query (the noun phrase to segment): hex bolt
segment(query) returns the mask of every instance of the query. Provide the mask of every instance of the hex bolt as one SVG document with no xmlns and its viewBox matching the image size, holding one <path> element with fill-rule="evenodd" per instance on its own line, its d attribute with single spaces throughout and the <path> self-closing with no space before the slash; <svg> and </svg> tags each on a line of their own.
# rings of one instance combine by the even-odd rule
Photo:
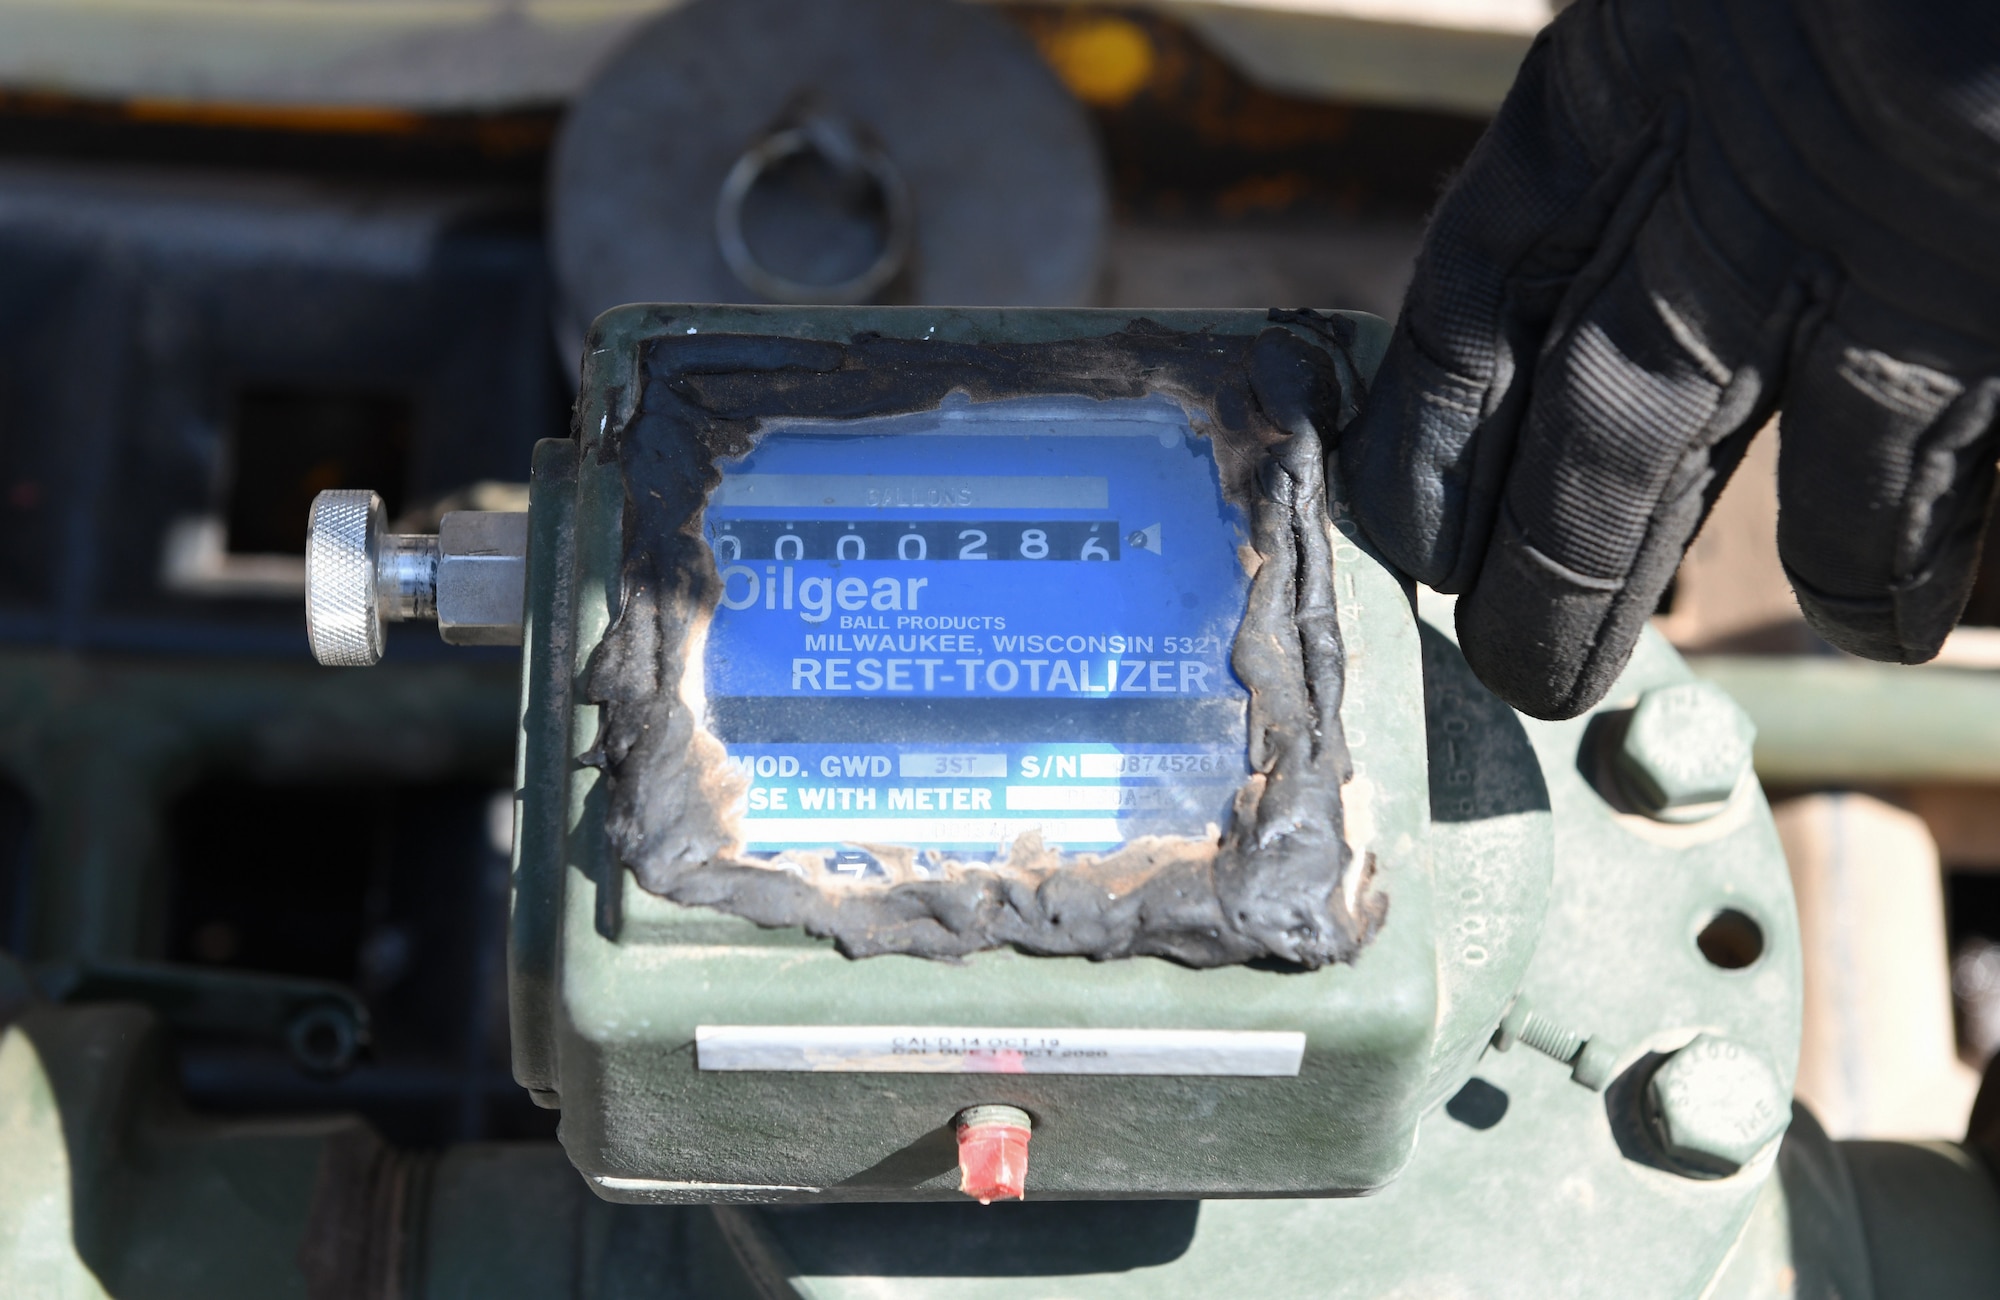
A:
<svg viewBox="0 0 2000 1300">
<path fill-rule="evenodd" d="M 1506 1051 L 1517 1041 L 1562 1064 L 1572 1066 L 1572 1080 L 1591 1091 L 1601 1091 L 1610 1083 L 1619 1053 L 1618 1049 L 1600 1039 L 1580 1034 L 1533 1010 L 1526 998 L 1519 998 L 1506 1014 L 1494 1036 L 1494 1044 L 1499 1050 Z"/>
<path fill-rule="evenodd" d="M 1775 1070 L 1760 1051 L 1705 1032 L 1669 1057 L 1654 1073 L 1645 1091 L 1645 1113 L 1666 1157 L 1683 1173 L 1697 1177 L 1725 1177 L 1735 1173 L 1788 1128 L 1790 1117 L 1789 1098 Z"/>
<path fill-rule="evenodd" d="M 1750 771 L 1755 727 L 1741 708 L 1719 687 L 1709 682 L 1689 682 L 1646 690 L 1632 711 L 1613 760 L 1621 790 L 1640 811 L 1657 820 L 1675 822 L 1698 821 L 1717 814 Z"/>
<path fill-rule="evenodd" d="M 460 511 L 443 514 L 439 524 L 435 608 L 441 640 L 454 645 L 522 645 L 525 614 L 528 514 L 520 512 Z"/>
</svg>

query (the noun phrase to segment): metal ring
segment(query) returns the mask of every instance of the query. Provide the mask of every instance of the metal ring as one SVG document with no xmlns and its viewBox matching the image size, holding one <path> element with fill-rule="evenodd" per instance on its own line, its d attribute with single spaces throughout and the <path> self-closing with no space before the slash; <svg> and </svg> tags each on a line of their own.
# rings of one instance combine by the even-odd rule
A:
<svg viewBox="0 0 2000 1300">
<path fill-rule="evenodd" d="M 303 1071 L 316 1077 L 328 1078 L 343 1074 L 354 1065 L 362 1044 L 362 1031 L 346 1009 L 334 1003 L 323 1002 L 307 1007 L 292 1018 L 285 1030 L 286 1043 L 295 1064 Z"/>
<path fill-rule="evenodd" d="M 884 197 L 887 232 L 884 248 L 872 264 L 856 276 L 830 284 L 810 284 L 793 280 L 765 267 L 750 250 L 742 228 L 742 206 L 758 180 L 774 165 L 804 153 L 821 151 L 812 131 L 798 126 L 770 134 L 743 153 L 729 171 L 718 194 L 715 223 L 720 252 L 733 273 L 746 287 L 772 303 L 851 305 L 866 302 L 903 271 L 912 245 L 913 215 L 908 187 L 892 161 L 877 148 L 857 148 L 852 159 L 878 184 Z"/>
</svg>

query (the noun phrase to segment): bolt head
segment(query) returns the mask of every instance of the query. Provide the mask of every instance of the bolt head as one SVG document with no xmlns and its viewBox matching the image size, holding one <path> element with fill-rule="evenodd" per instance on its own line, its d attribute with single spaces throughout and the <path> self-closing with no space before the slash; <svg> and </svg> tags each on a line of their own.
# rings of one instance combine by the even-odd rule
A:
<svg viewBox="0 0 2000 1300">
<path fill-rule="evenodd" d="M 1647 1112 L 1669 1159 L 1689 1172 L 1713 1176 L 1732 1175 L 1787 1128 L 1791 1113 L 1788 1096 L 1774 1068 L 1760 1052 L 1716 1035 L 1702 1034 L 1668 1059 L 1654 1074 L 1647 1087 Z"/>
<path fill-rule="evenodd" d="M 1647 813 L 1665 820 L 1683 820 L 1692 809 L 1707 814 L 1729 797 L 1750 768 L 1755 727 L 1741 709 L 1720 687 L 1704 681 L 1656 688 L 1643 694 L 1631 715 L 1615 759 L 1629 793 Z"/>
</svg>

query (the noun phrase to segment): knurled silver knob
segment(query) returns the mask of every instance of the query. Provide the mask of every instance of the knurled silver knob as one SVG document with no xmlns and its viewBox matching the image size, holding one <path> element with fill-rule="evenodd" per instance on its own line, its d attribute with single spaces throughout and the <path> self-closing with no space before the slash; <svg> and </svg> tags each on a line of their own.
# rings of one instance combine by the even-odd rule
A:
<svg viewBox="0 0 2000 1300">
<path fill-rule="evenodd" d="M 385 525 L 383 501 L 373 491 L 336 489 L 319 492 L 310 508 L 306 554 L 306 619 L 311 650 L 320 664 L 331 666 L 372 666 L 381 660 L 384 647 L 384 621 L 378 593 L 378 570 Z"/>
<path fill-rule="evenodd" d="M 371 666 L 383 658 L 386 623 L 436 619 L 444 642 L 463 645 L 521 645 L 525 616 L 528 515 L 520 512 L 449 511 L 441 517 L 439 535 L 386 533 L 384 502 L 371 490 L 325 490 L 316 497 L 309 513 L 307 551 L 307 627 L 313 655 L 323 666 Z"/>
</svg>

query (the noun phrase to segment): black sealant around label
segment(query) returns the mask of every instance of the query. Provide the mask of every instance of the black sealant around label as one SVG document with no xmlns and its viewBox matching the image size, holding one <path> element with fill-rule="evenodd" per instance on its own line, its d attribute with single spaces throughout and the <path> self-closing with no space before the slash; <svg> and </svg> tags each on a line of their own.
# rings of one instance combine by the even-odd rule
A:
<svg viewBox="0 0 2000 1300">
<path fill-rule="evenodd" d="M 628 422 L 585 447 L 618 463 L 628 489 L 621 611 L 591 660 L 584 694 L 604 707 L 596 760 L 608 775 L 607 834 L 645 887 L 675 900 L 832 937 L 845 953 L 955 957 L 997 946 L 1101 958 L 1156 954 L 1199 967 L 1268 958 L 1309 968 L 1353 957 L 1387 909 L 1341 837 L 1340 789 L 1350 772 L 1339 716 L 1343 661 L 1335 616 L 1320 427 L 1352 412 L 1355 384 L 1335 319 L 1291 317 L 1255 335 L 1186 334 L 1141 321 L 1110 337 L 974 345 L 861 335 L 849 342 L 683 333 L 668 321 L 643 350 L 643 384 Z"/>
</svg>

